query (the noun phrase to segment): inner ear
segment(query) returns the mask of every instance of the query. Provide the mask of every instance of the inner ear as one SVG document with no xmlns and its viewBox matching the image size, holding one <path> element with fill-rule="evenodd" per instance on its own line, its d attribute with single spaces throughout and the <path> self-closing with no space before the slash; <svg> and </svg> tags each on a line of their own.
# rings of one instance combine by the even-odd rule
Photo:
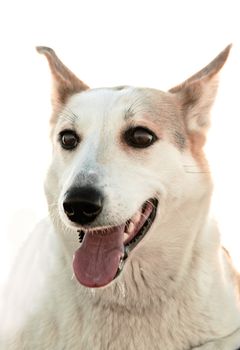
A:
<svg viewBox="0 0 240 350">
<path fill-rule="evenodd" d="M 229 45 L 212 61 L 208 65 L 181 84 L 169 90 L 169 92 L 175 95 L 180 109 L 181 109 L 185 122 L 187 131 L 191 133 L 195 132 L 205 134 L 206 131 L 210 123 L 210 111 L 216 96 L 218 84 L 218 74 L 226 61 L 232 45 Z"/>
<path fill-rule="evenodd" d="M 196 82 L 208 77 L 209 79 L 219 73 L 219 72 L 224 65 L 229 55 L 230 49 L 231 51 L 232 44 L 230 44 L 217 56 L 207 65 L 182 83 L 170 89 L 169 92 L 174 93 L 176 93 L 183 89 L 187 86 L 194 82 Z"/>
<path fill-rule="evenodd" d="M 86 90 L 90 88 L 83 82 L 70 70 L 63 64 L 54 51 L 54 50 L 48 47 L 40 46 L 36 48 L 40 54 L 44 54 L 48 61 L 49 65 L 52 75 L 53 81 L 52 102 L 54 107 L 65 104 L 68 98 L 74 94 L 75 94 Z"/>
</svg>

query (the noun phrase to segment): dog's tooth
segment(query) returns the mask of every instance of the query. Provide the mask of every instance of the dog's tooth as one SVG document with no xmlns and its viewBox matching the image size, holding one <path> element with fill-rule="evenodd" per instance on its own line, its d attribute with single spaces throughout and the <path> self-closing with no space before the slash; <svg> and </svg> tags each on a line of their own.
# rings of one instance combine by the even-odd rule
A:
<svg viewBox="0 0 240 350">
<path fill-rule="evenodd" d="M 133 224 L 134 223 L 135 224 L 139 222 L 141 218 L 141 213 L 139 212 L 137 212 L 131 220 Z"/>
<path fill-rule="evenodd" d="M 124 233 L 124 241 L 128 239 L 129 234 L 125 232 Z"/>
<path fill-rule="evenodd" d="M 124 246 L 124 257 L 123 258 L 124 260 L 127 259 L 129 252 L 129 246 L 127 245 L 128 246 Z"/>
<path fill-rule="evenodd" d="M 133 222 L 130 222 L 128 226 L 128 230 L 127 228 L 128 234 L 132 234 L 134 230 L 134 226 L 135 226 Z"/>
</svg>

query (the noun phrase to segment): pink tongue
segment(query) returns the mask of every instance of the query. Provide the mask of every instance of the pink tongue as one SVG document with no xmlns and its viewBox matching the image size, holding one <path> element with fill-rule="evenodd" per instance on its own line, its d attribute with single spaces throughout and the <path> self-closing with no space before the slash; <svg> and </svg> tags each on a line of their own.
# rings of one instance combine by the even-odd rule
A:
<svg viewBox="0 0 240 350">
<path fill-rule="evenodd" d="M 85 286 L 90 287 L 101 287 L 111 282 L 116 275 L 118 268 L 120 259 L 123 255 L 124 249 L 123 241 L 124 237 L 124 229 L 125 225 L 111 228 L 107 233 L 99 231 L 96 233 L 86 233 L 81 247 L 75 253 L 73 261 L 73 267 L 75 275 L 78 281 Z"/>
</svg>

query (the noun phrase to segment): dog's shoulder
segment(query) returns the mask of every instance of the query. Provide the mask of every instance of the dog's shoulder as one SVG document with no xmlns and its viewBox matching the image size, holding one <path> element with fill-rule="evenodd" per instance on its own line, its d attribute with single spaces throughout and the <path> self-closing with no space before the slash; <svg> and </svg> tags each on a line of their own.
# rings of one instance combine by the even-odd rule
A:
<svg viewBox="0 0 240 350">
<path fill-rule="evenodd" d="M 222 245 L 222 250 L 225 261 L 225 266 L 227 266 L 228 274 L 235 287 L 236 291 L 238 294 L 240 300 L 240 274 L 239 272 L 234 265 L 230 252 L 223 246 Z"/>
<path fill-rule="evenodd" d="M 46 218 L 36 225 L 35 229 L 31 232 L 19 250 L 9 276 L 8 281 L 1 292 L 0 309 L 0 339 L 8 338 L 8 334 L 13 334 L 18 332 L 18 330 L 24 328 L 29 319 L 34 315 L 41 304 L 48 299 L 47 294 L 50 288 L 49 283 L 57 262 L 55 257 L 60 254 L 60 249 L 57 253 L 58 245 L 50 220 Z"/>
<path fill-rule="evenodd" d="M 193 349 L 196 350 L 240 350 L 240 328 L 236 330 L 232 333 L 232 334 L 219 340 L 213 342 L 209 342 L 203 345 Z"/>
</svg>

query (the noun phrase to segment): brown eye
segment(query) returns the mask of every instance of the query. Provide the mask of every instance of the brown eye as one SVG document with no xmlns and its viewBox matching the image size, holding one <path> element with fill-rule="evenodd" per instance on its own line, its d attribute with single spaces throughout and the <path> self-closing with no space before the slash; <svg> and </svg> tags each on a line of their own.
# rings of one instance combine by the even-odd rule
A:
<svg viewBox="0 0 240 350">
<path fill-rule="evenodd" d="M 135 127 L 137 128 L 132 128 L 127 130 L 124 135 L 124 138 L 127 144 L 132 147 L 137 148 L 146 148 L 153 144 L 157 139 L 156 135 L 153 132 L 146 128 L 142 127 Z"/>
<path fill-rule="evenodd" d="M 59 135 L 59 140 L 62 147 L 67 150 L 70 150 L 75 149 L 79 142 L 79 137 L 74 131 L 70 130 L 63 130 Z"/>
</svg>

